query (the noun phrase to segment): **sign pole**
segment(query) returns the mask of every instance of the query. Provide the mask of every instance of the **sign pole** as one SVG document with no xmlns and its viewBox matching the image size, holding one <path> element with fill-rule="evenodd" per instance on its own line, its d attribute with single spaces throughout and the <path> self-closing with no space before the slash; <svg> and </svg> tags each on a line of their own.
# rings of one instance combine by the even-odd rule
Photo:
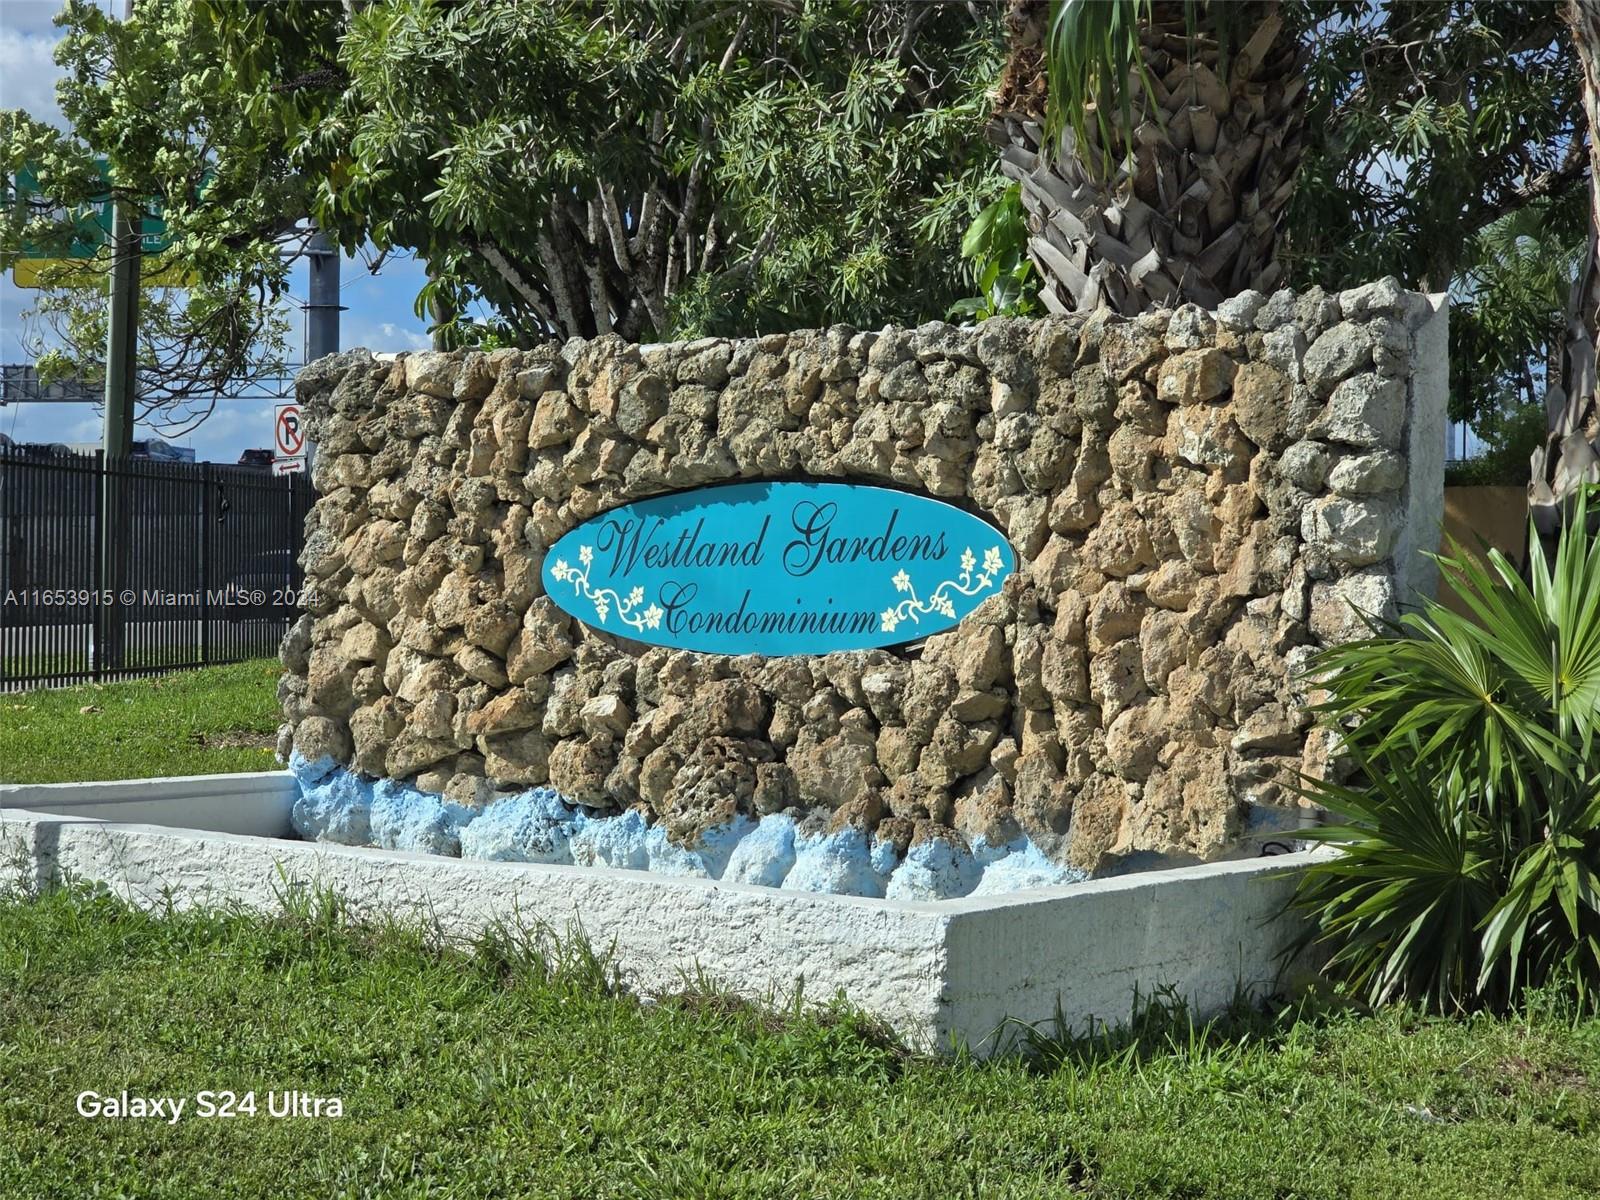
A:
<svg viewBox="0 0 1600 1200">
<path fill-rule="evenodd" d="M 309 444 L 305 437 L 299 406 L 295 402 L 275 405 L 274 416 L 274 453 L 273 468 L 274 474 L 279 475 L 301 472 L 309 469 L 308 454 Z"/>
<path fill-rule="evenodd" d="M 142 214 L 134 201 L 113 193 L 111 241 L 113 253 L 108 311 L 103 446 L 106 457 L 126 458 L 132 451 L 133 403 L 136 388 L 138 347 L 137 340 L 142 240 Z M 134 0 L 124 0 L 123 22 L 132 20 Z"/>
<path fill-rule="evenodd" d="M 102 519 L 100 523 L 100 569 L 103 588 L 116 595 L 125 585 L 129 514 L 124 499 L 123 474 L 132 449 L 137 368 L 137 344 L 141 241 L 138 210 L 132 201 L 118 197 L 113 203 L 113 257 L 108 308 L 102 468 Z M 99 633 L 94 642 L 96 672 L 123 667 L 124 622 L 128 615 L 102 603 L 97 609 Z"/>
<path fill-rule="evenodd" d="M 133 203 L 123 198 L 114 201 L 113 252 L 108 313 L 103 446 L 107 456 L 125 457 L 132 452 L 133 404 L 137 373 L 137 340 L 140 258 L 141 251 L 136 209 Z"/>
<path fill-rule="evenodd" d="M 134 202 L 113 192 L 111 240 L 113 255 L 109 286 L 102 452 L 102 506 L 99 553 L 102 590 L 116 596 L 125 586 L 129 519 L 123 478 L 132 449 L 133 407 L 137 375 L 138 310 L 142 245 L 141 214 Z M 120 669 L 124 664 L 124 624 L 129 614 L 104 603 L 96 606 L 98 631 L 93 649 L 96 678 L 106 669 Z M 135 0 L 125 0 L 123 20 L 131 19 Z"/>
</svg>

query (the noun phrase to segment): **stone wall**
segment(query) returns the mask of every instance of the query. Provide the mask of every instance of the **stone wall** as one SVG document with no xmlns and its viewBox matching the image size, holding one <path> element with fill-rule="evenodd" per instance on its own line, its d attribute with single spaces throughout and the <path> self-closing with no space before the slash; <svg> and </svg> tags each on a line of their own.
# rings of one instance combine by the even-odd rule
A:
<svg viewBox="0 0 1600 1200">
<path fill-rule="evenodd" d="M 1296 822 L 1291 772 L 1324 770 L 1328 745 L 1311 727 L 1295 672 L 1316 647 L 1360 632 L 1354 607 L 1389 616 L 1411 586 L 1429 586 L 1408 546 L 1437 540 L 1405 529 L 1437 518 L 1443 462 L 1421 445 L 1443 421 L 1443 367 L 1414 368 L 1419 344 L 1439 345 L 1443 322 L 1430 302 L 1388 280 L 1343 294 L 1243 294 L 1212 315 L 1193 307 L 1126 321 L 1102 315 L 866 332 L 844 329 L 640 347 L 610 337 L 516 351 L 411 354 L 384 362 L 358 350 L 310 365 L 298 379 L 321 497 L 307 523 L 305 614 L 285 640 L 281 752 L 400 780 L 472 808 L 543 782 L 592 811 L 635 809 L 682 846 L 742 815 L 791 812 L 804 828 L 855 826 L 898 848 L 935 839 L 1000 846 L 1025 836 L 1046 853 L 1083 869 L 1228 855 L 1249 832 Z M 661 492 L 732 480 L 810 476 L 891 485 L 964 503 L 1009 535 L 1020 570 L 959 627 L 907 648 L 761 660 L 643 647 L 573 622 L 541 592 L 542 552 L 579 522 L 607 508 Z"/>
</svg>

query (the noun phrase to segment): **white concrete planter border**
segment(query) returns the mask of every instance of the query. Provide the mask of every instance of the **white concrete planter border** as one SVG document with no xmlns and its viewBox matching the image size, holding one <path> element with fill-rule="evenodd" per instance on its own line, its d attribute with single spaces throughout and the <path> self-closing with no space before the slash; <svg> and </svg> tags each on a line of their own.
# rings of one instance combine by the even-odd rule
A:
<svg viewBox="0 0 1600 1200">
<path fill-rule="evenodd" d="M 328 887 L 342 894 L 358 917 L 385 914 L 429 920 L 452 938 L 468 938 L 496 920 L 581 932 L 599 949 L 611 948 L 628 983 L 646 994 L 672 992 L 693 971 L 751 998 L 789 998 L 800 985 L 808 999 L 824 1002 L 840 992 L 920 1048 L 943 1048 L 960 1041 L 987 1051 L 1005 1021 L 1051 1022 L 1058 1012 L 1076 1027 L 1126 1021 L 1135 995 L 1170 985 L 1203 1014 L 1227 1004 L 1239 986 L 1269 988 L 1278 976 L 1279 954 L 1297 931 L 1279 912 L 1312 852 L 1183 868 L 984 898 L 915 903 L 836 896 L 587 867 L 488 862 L 293 840 L 288 820 L 296 785 L 285 772 L 100 783 L 0 786 L 0 863 L 16 862 L 40 883 L 59 876 L 102 882 L 134 904 L 188 907 L 234 902 L 262 912 L 277 911 L 285 884 Z"/>
<path fill-rule="evenodd" d="M 50 784 L 0 784 L 0 808 L 23 808 L 35 812 L 121 823 L 132 823 L 270 838 L 292 838 L 290 815 L 297 792 L 296 781 L 287 771 L 273 771 L 128 780 Z"/>
</svg>

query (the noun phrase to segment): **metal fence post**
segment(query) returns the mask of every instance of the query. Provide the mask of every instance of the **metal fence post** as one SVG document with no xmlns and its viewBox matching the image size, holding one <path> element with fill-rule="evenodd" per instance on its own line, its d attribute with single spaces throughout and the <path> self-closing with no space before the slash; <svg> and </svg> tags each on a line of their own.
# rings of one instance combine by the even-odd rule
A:
<svg viewBox="0 0 1600 1200">
<path fill-rule="evenodd" d="M 202 493 L 200 553 L 201 599 L 200 661 L 202 666 L 210 664 L 211 625 L 210 608 L 211 573 L 211 508 L 212 466 L 207 462 L 202 465 Z"/>
<path fill-rule="evenodd" d="M 107 490 L 109 486 L 107 471 L 108 461 L 103 448 L 95 451 L 92 524 L 96 552 L 94 556 L 94 581 L 95 601 L 91 611 L 91 677 L 96 682 L 101 682 L 107 665 L 106 650 L 113 605 L 106 602 L 113 585 L 108 576 L 108 557 L 104 550 L 107 544 L 105 527 Z"/>
</svg>

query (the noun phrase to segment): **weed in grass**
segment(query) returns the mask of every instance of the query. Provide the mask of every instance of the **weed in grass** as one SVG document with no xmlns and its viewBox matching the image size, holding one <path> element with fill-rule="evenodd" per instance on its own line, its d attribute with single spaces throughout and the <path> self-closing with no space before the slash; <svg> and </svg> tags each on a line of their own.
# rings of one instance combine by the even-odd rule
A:
<svg viewBox="0 0 1600 1200">
<path fill-rule="evenodd" d="M 566 988 L 616 999 L 626 994 L 613 946 L 598 952 L 576 926 L 565 938 L 543 923 L 500 920 L 487 927 L 471 944 L 471 960 L 475 968 L 503 986 L 526 984 Z"/>
</svg>

